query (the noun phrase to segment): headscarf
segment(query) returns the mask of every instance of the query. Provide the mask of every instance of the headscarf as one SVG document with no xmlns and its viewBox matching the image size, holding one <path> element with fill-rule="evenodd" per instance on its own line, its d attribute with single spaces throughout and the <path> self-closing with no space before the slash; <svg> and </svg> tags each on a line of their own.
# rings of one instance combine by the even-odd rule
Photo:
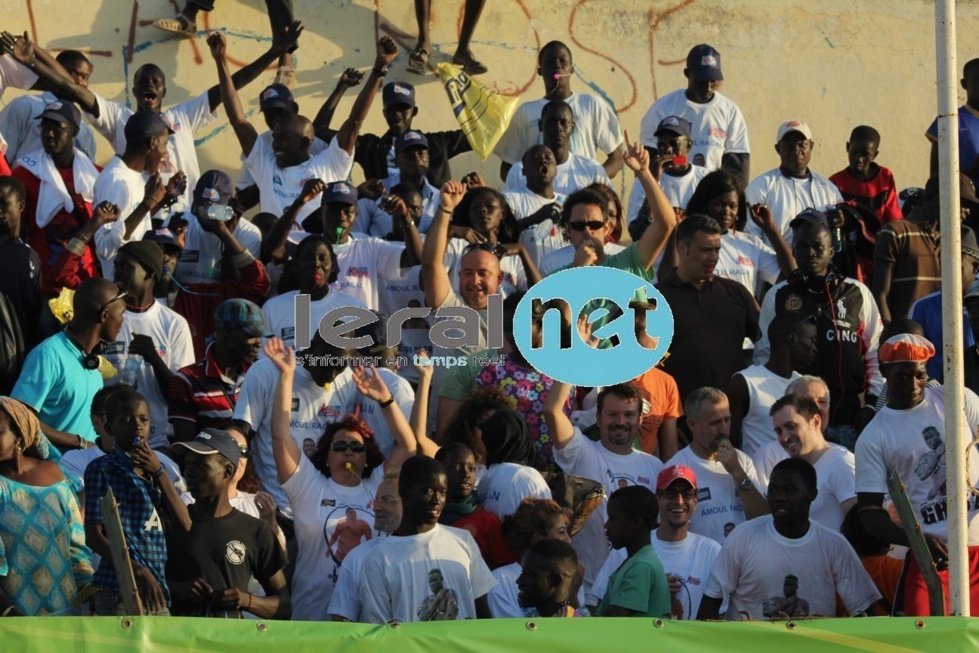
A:
<svg viewBox="0 0 979 653">
<path fill-rule="evenodd" d="M 510 410 L 499 410 L 486 420 L 481 427 L 483 441 L 486 447 L 486 467 L 500 463 L 514 463 L 529 466 L 534 456 L 532 441 L 528 425 L 520 413 Z"/>
<path fill-rule="evenodd" d="M 36 448 L 38 458 L 55 461 L 60 458 L 41 431 L 39 420 L 32 410 L 20 401 L 9 397 L 0 397 L 0 408 L 7 414 L 10 419 L 12 427 L 18 440 L 23 446 L 22 451 L 29 452 L 32 448 Z"/>
</svg>

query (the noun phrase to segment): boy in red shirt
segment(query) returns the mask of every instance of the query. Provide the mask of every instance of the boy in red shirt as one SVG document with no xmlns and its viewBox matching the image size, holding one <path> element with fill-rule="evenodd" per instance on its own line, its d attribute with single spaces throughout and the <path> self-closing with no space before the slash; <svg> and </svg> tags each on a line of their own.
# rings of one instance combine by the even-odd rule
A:
<svg viewBox="0 0 979 653">
<path fill-rule="evenodd" d="M 888 169 L 874 162 L 879 152 L 880 134 L 873 127 L 861 125 L 853 129 L 846 147 L 849 163 L 848 167 L 832 175 L 830 179 L 839 189 L 845 200 L 855 202 L 872 210 L 883 224 L 902 218 L 902 213 L 898 201 L 898 192 L 892 172 Z"/>
</svg>

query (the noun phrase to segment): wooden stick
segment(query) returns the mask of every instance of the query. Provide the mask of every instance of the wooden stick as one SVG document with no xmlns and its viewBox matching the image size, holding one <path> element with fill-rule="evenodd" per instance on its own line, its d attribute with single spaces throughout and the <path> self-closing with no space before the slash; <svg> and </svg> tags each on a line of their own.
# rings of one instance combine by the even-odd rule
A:
<svg viewBox="0 0 979 653">
<path fill-rule="evenodd" d="M 118 505 L 110 487 L 107 494 L 100 501 L 100 505 L 103 523 L 109 543 L 112 561 L 118 581 L 121 595 L 127 614 L 133 616 L 140 616 L 144 614 L 135 579 L 128 548 L 118 510 Z"/>
<path fill-rule="evenodd" d="M 899 515 L 911 549 L 917 562 L 924 582 L 928 590 L 929 602 L 929 609 L 932 616 L 944 616 L 946 612 L 943 588 L 937 569 L 915 513 L 907 494 L 906 487 L 899 473 L 895 470 L 887 480 L 888 487 L 891 498 Z"/>
</svg>

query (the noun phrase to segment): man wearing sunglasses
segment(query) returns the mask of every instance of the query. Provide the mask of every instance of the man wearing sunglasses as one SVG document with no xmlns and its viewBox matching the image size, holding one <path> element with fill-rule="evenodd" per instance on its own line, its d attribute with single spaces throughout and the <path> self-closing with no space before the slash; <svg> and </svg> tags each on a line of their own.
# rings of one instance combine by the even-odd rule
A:
<svg viewBox="0 0 979 653">
<path fill-rule="evenodd" d="M 91 278 L 83 282 L 74 293 L 74 315 L 64 331 L 48 338 L 30 353 L 11 395 L 33 409 L 40 419 L 42 431 L 59 449 L 86 448 L 94 442 L 97 436 L 90 418 L 90 408 L 93 398 L 103 384 L 98 355 L 104 341 L 114 341 L 123 327 L 126 294 L 110 281 L 100 278 Z"/>
</svg>

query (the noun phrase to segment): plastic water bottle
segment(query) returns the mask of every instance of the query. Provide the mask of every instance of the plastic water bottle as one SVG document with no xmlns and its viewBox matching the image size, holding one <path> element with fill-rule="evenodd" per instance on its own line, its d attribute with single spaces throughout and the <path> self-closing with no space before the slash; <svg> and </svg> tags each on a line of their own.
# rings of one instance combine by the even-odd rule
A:
<svg viewBox="0 0 979 653">
<path fill-rule="evenodd" d="M 207 207 L 207 217 L 212 220 L 225 222 L 231 220 L 234 216 L 234 209 L 230 206 L 213 204 Z"/>
<path fill-rule="evenodd" d="M 124 366 L 119 375 L 119 383 L 131 386 L 137 388 L 137 374 L 143 363 L 142 357 L 135 354 L 129 354 L 126 359 Z"/>
</svg>

